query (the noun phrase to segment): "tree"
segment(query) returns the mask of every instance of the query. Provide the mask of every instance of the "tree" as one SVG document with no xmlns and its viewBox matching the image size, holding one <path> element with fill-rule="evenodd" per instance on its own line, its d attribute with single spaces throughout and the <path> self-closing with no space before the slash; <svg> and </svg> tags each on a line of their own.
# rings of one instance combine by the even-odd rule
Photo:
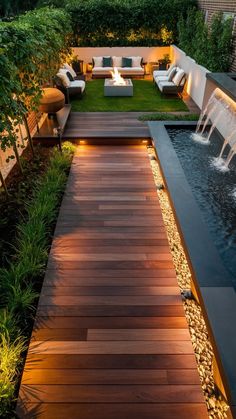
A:
<svg viewBox="0 0 236 419">
<path fill-rule="evenodd" d="M 184 50 L 186 54 L 196 60 L 198 64 L 205 66 L 209 70 L 215 72 L 227 72 L 229 69 L 232 44 L 232 19 L 224 20 L 222 14 L 223 13 L 218 13 L 213 16 L 211 23 L 209 26 L 205 23 L 204 18 L 201 12 L 196 10 L 189 10 L 186 19 L 181 18 L 178 25 L 179 37 L 179 47 Z"/>
</svg>

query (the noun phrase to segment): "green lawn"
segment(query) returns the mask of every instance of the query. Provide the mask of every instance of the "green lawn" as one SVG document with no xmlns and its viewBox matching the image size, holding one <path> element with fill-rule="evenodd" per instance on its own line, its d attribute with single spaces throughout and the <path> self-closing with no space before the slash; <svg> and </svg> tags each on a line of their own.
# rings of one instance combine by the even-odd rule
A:
<svg viewBox="0 0 236 419">
<path fill-rule="evenodd" d="M 187 107 L 181 99 L 177 97 L 161 97 L 160 93 L 151 80 L 133 80 L 134 90 L 134 97 L 103 97 L 103 91 L 104 79 L 97 79 L 86 82 L 86 90 L 82 99 L 75 99 L 71 100 L 72 107 L 72 111 L 87 112 L 97 112 L 112 111 L 116 112 L 123 111 L 125 112 L 130 111 L 170 112 L 179 111 L 188 111 Z"/>
</svg>

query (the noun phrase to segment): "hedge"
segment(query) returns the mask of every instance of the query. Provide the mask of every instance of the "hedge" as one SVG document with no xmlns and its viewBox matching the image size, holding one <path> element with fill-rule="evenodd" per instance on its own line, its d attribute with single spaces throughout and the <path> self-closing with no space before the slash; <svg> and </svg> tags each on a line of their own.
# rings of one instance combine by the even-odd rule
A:
<svg viewBox="0 0 236 419">
<path fill-rule="evenodd" d="M 134 46 L 168 45 L 176 40 L 177 32 L 177 21 L 179 16 L 186 16 L 186 10 L 190 7 L 196 5 L 196 0 L 112 0 L 75 0 L 66 2 L 66 10 L 70 14 L 72 22 L 74 37 L 74 46 L 84 46 L 125 46 L 129 45 Z"/>
</svg>

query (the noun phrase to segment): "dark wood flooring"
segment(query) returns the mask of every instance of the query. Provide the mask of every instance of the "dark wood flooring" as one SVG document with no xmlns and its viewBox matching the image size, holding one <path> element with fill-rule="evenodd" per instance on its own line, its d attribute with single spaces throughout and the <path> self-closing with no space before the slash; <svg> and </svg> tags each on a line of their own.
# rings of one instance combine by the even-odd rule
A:
<svg viewBox="0 0 236 419">
<path fill-rule="evenodd" d="M 50 255 L 20 389 L 17 411 L 20 418 L 60 419 L 131 419 L 204 419 L 208 417 L 201 388 L 194 355 L 173 265 L 148 157 L 145 146 L 78 146 L 58 219 Z"/>
<path fill-rule="evenodd" d="M 146 122 L 139 121 L 138 118 L 142 113 L 138 112 L 72 112 L 68 121 L 67 126 L 63 135 L 64 139 L 77 139 L 112 138 L 110 139 L 119 138 L 139 138 L 141 139 L 150 137 L 150 133 Z"/>
</svg>

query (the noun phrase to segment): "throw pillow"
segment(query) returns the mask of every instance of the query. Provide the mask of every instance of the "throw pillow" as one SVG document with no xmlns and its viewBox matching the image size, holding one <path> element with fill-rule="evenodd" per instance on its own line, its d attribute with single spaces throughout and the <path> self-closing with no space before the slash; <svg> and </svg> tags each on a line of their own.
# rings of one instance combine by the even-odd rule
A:
<svg viewBox="0 0 236 419">
<path fill-rule="evenodd" d="M 103 67 L 112 67 L 112 59 L 109 55 L 108 57 L 103 57 Z"/>
<path fill-rule="evenodd" d="M 173 79 L 172 81 L 177 85 L 175 86 L 179 86 L 185 74 L 184 70 L 180 69 L 176 74 Z"/>
<path fill-rule="evenodd" d="M 168 81 L 172 81 L 176 73 L 176 67 L 173 67 L 169 73 L 168 76 Z"/>
<path fill-rule="evenodd" d="M 66 74 L 69 80 L 69 81 L 73 81 L 74 79 L 70 72 L 68 71 L 67 70 Z"/>
<path fill-rule="evenodd" d="M 141 67 L 141 63 L 142 57 L 138 56 L 136 57 L 131 57 L 132 59 L 132 67 Z"/>
<path fill-rule="evenodd" d="M 65 63 L 64 66 L 65 69 L 70 72 L 73 78 L 76 77 L 76 74 L 74 70 L 69 64 Z"/>
<path fill-rule="evenodd" d="M 103 59 L 103 57 L 93 57 L 93 60 L 92 58 L 94 65 L 94 67 L 102 67 Z"/>
<path fill-rule="evenodd" d="M 66 74 L 59 72 L 58 74 L 57 72 L 57 77 L 59 77 L 60 78 L 62 82 L 64 87 L 69 87 L 70 85 L 70 81 L 67 76 Z"/>
<path fill-rule="evenodd" d="M 132 58 L 124 57 L 122 57 L 122 67 L 132 67 Z"/>
</svg>

